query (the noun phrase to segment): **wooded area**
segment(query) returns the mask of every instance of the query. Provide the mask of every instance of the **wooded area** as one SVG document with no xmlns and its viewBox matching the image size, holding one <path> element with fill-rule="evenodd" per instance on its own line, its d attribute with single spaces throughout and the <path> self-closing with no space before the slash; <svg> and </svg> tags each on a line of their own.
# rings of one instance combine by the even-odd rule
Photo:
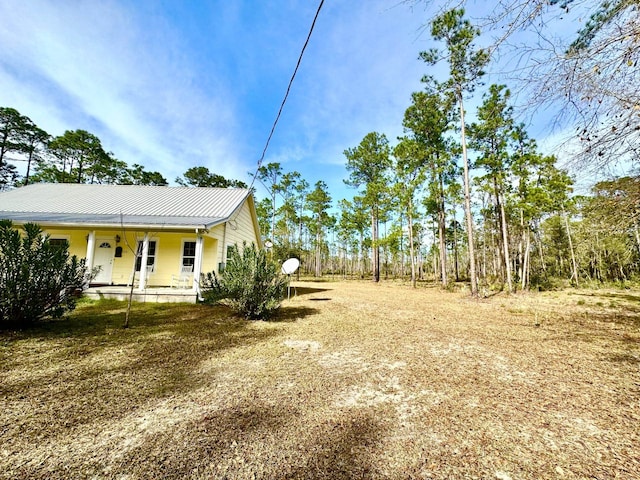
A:
<svg viewBox="0 0 640 480">
<path fill-rule="evenodd" d="M 450 9 L 433 18 L 428 25 L 431 36 L 442 47 L 419 53 L 428 73 L 435 64 L 447 64 L 449 74 L 442 79 L 427 75 L 422 79 L 424 89 L 413 94 L 403 119 L 404 135 L 393 142 L 382 132 L 369 132 L 358 145 L 343 150 L 348 177 L 343 181 L 356 190 L 353 198 L 333 201 L 330 186 L 320 180 L 312 186 L 298 171 L 286 171 L 279 162 L 259 166 L 256 177 L 269 194 L 257 205 L 263 238 L 270 241 L 272 258 L 281 262 L 292 256 L 302 259 L 302 273 L 350 278 L 405 278 L 413 281 L 435 281 L 445 289 L 457 281 L 469 282 L 472 295 L 496 289 L 511 291 L 593 282 L 626 282 L 636 280 L 640 272 L 640 233 L 638 229 L 640 179 L 635 173 L 640 125 L 640 103 L 637 67 L 639 28 L 636 0 L 620 0 L 593 7 L 591 17 L 565 52 L 530 48 L 521 58 L 545 60 L 526 63 L 533 107 L 561 102 L 564 120 L 574 126 L 583 149 L 575 155 L 585 168 L 610 163 L 630 165 L 625 176 L 604 179 L 594 184 L 590 195 L 573 195 L 573 179 L 567 169 L 559 168 L 557 157 L 543 153 L 523 123 L 516 120 L 509 86 L 500 84 L 483 85 L 484 70 L 512 33 L 534 27 L 544 39 L 544 29 L 536 22 L 546 13 L 558 14 L 583 1 L 504 3 L 486 21 L 487 28 L 510 25 L 489 49 L 476 46 L 481 30 L 466 19 L 464 9 Z M 34 182 L 64 182 L 168 185 L 166 178 L 137 164 L 130 166 L 104 150 L 98 137 L 83 130 L 68 131 L 54 138 L 18 111 L 0 107 L 0 188 L 12 188 Z M 241 180 L 229 180 L 201 166 L 190 168 L 174 182 L 187 186 L 247 187 Z M 472 93 L 483 98 L 475 112 L 467 106 Z M 26 161 L 26 173 L 20 176 L 14 162 Z"/>
</svg>

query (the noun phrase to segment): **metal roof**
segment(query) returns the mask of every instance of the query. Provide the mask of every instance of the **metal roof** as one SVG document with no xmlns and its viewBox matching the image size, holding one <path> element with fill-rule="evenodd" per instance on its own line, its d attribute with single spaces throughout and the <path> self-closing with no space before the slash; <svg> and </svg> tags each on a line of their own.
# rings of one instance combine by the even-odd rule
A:
<svg viewBox="0 0 640 480">
<path fill-rule="evenodd" d="M 179 227 L 209 227 L 227 220 L 239 208 L 250 193 L 248 189 L 230 188 L 176 187 L 156 186 L 81 184 L 46 184 L 42 183 L 28 186 L 0 193 L 0 219 L 10 219 L 14 221 L 49 224 L 118 225 L 122 223 L 126 225 Z"/>
</svg>

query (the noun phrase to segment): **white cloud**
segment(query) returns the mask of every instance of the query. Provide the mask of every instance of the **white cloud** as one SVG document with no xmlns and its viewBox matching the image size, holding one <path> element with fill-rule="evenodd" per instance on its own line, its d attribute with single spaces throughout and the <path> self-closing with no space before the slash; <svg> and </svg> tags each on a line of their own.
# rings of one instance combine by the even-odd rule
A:
<svg viewBox="0 0 640 480">
<path fill-rule="evenodd" d="M 3 87 L 0 94 L 0 104 L 13 105 L 56 136 L 66 129 L 87 129 L 101 138 L 105 147 L 130 164 L 139 163 L 151 170 L 158 170 L 170 180 L 194 164 L 205 164 L 217 172 L 237 178 L 244 174 L 233 137 L 234 114 L 226 99 L 230 98 L 222 82 L 210 78 L 210 84 L 215 85 L 215 95 L 202 91 L 197 82 L 196 66 L 182 54 L 179 36 L 165 21 L 149 12 L 139 13 L 112 2 L 61 3 L 12 1 L 0 6 L 0 15 L 4 20 L 0 29 L 0 44 L 4 45 L 0 60 L 0 77 Z"/>
</svg>

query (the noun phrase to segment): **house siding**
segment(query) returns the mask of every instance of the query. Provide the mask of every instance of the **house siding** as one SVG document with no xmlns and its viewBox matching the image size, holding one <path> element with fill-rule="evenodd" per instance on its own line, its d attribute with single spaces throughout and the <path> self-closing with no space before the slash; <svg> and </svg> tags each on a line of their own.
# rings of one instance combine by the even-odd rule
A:
<svg viewBox="0 0 640 480">
<path fill-rule="evenodd" d="M 49 208 L 48 202 L 42 198 L 31 206 L 32 212 L 18 209 L 29 207 L 32 196 L 36 197 L 39 191 L 25 187 L 13 193 L 19 194 L 16 198 L 4 196 L 15 202 L 13 210 L 7 207 L 6 214 L 18 225 L 27 221 L 40 221 L 45 232 L 53 238 L 66 239 L 69 243 L 69 253 L 80 258 L 86 258 L 90 235 L 95 234 L 94 253 L 94 266 L 101 264 L 106 266 L 95 279 L 95 284 L 108 283 L 116 285 L 127 285 L 132 282 L 137 242 L 143 240 L 147 231 L 149 240 L 156 242 L 154 270 L 147 275 L 146 287 L 172 286 L 172 277 L 180 274 L 184 241 L 197 241 L 197 234 L 202 237 L 201 273 L 206 273 L 219 270 L 220 263 L 226 261 L 226 246 L 247 242 L 261 245 L 253 197 L 237 191 L 201 189 L 187 190 L 162 188 L 141 191 L 133 189 L 132 194 L 152 194 L 163 200 L 163 204 L 149 211 L 149 224 L 126 224 L 119 226 L 109 223 L 103 223 L 102 210 L 94 212 L 98 207 L 103 208 L 102 201 L 86 212 L 87 218 L 76 217 L 60 208 L 60 219 L 55 212 L 44 214 L 37 208 Z M 220 217 L 188 217 L 188 201 L 195 200 L 190 196 L 195 195 L 202 200 L 200 193 L 213 203 L 219 202 Z M 179 217 L 162 217 L 164 203 L 174 209 L 174 204 L 169 199 L 181 198 L 184 204 L 182 209 L 166 213 L 183 215 Z M 107 188 L 83 188 L 81 192 L 106 194 Z M 102 242 L 108 242 L 114 257 L 109 258 L 109 252 L 99 247 Z M 122 197 L 129 189 L 120 188 L 112 192 Z M 204 226 L 225 220 L 229 219 L 206 230 Z M 213 205 L 208 205 L 207 213 L 214 212 Z M 114 256 L 119 246 L 122 250 L 120 256 Z M 236 203 L 240 194 L 245 195 L 240 203 Z M 84 202 L 73 202 L 73 209 Z M 46 197 L 45 192 L 40 192 L 40 197 Z M 48 185 L 45 190 L 55 188 Z M 111 276 L 107 272 L 110 264 Z M 177 219 L 181 222 L 170 223 Z M 155 202 L 148 202 L 148 206 Z"/>
<path fill-rule="evenodd" d="M 220 241 L 217 255 L 221 262 L 226 262 L 226 247 L 233 245 L 241 246 L 243 242 L 252 243 L 259 245 L 259 241 L 256 228 L 254 228 L 254 222 L 248 202 L 245 202 L 235 215 L 226 223 L 226 234 L 222 225 L 217 235 Z"/>
<path fill-rule="evenodd" d="M 69 251 L 70 255 L 74 255 L 80 258 L 85 258 L 87 253 L 87 238 L 89 231 L 85 229 L 42 229 L 54 239 L 63 238 L 69 242 Z"/>
<path fill-rule="evenodd" d="M 203 237 L 204 242 L 203 247 L 203 256 L 202 267 L 201 272 L 205 274 L 212 271 L 218 271 L 218 264 L 219 260 L 218 251 L 219 240 L 216 238 L 209 235 Z"/>
</svg>

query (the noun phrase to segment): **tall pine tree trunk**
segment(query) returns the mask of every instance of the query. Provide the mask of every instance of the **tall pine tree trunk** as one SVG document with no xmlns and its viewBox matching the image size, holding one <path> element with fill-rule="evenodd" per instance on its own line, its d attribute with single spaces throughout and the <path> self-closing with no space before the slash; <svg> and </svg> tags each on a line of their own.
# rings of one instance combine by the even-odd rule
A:
<svg viewBox="0 0 640 480">
<path fill-rule="evenodd" d="M 525 274 L 524 273 L 525 266 L 524 251 L 526 236 L 523 211 L 524 210 L 520 209 L 520 225 L 521 237 L 518 243 L 518 278 L 521 285 L 521 289 L 524 290 L 523 279 Z"/>
<path fill-rule="evenodd" d="M 471 295 L 477 298 L 478 294 L 478 284 L 476 275 L 475 254 L 473 227 L 473 221 L 471 209 L 471 197 L 469 166 L 466 143 L 465 115 L 463 97 L 461 92 L 458 92 L 458 98 L 460 110 L 461 138 L 463 162 L 464 188 L 464 199 L 467 231 L 469 262 L 469 268 Z"/>
<path fill-rule="evenodd" d="M 322 277 L 321 258 L 321 234 L 319 226 L 316 235 L 316 249 L 315 272 L 315 277 Z M 320 222 L 320 218 L 318 218 L 318 225 Z"/>
<path fill-rule="evenodd" d="M 456 210 L 456 206 L 454 203 L 453 216 L 453 239 L 454 257 L 454 261 L 455 279 L 457 283 L 459 280 L 459 256 L 458 252 L 457 229 Z"/>
<path fill-rule="evenodd" d="M 372 280 L 375 282 L 379 282 L 380 276 L 380 258 L 378 242 L 378 222 L 377 211 L 376 207 L 372 207 L 372 226 L 371 224 L 372 231 L 372 264 L 373 276 Z"/>
<path fill-rule="evenodd" d="M 531 234 L 530 229 L 528 224 L 527 224 L 523 233 L 523 242 L 524 246 L 522 271 L 521 280 L 521 286 L 522 290 L 529 290 L 530 268 L 530 258 L 531 238 Z"/>
<path fill-rule="evenodd" d="M 446 223 L 443 179 L 441 174 L 439 174 L 438 211 L 438 229 L 439 241 L 440 259 L 441 281 L 442 288 L 446 288 L 448 283 L 447 277 L 446 260 Z"/>
<path fill-rule="evenodd" d="M 565 211 L 564 206 L 562 206 L 562 212 L 568 237 L 568 241 L 569 245 L 572 264 L 572 273 L 571 280 L 575 279 L 575 283 L 577 287 L 579 281 L 578 276 L 577 265 L 573 245 L 571 233 L 567 215 Z"/>
<path fill-rule="evenodd" d="M 502 235 L 503 251 L 505 267 L 506 279 L 508 291 L 510 293 L 512 293 L 513 289 L 511 269 L 511 264 L 509 248 L 508 233 L 507 228 L 506 215 L 503 200 L 500 203 L 500 209 L 501 225 Z"/>
<path fill-rule="evenodd" d="M 413 234 L 412 204 L 411 201 L 409 205 L 408 220 L 409 242 L 411 265 L 411 279 L 412 287 L 416 288 L 417 281 L 416 268 L 417 259 L 415 253 L 414 237 Z"/>
</svg>

